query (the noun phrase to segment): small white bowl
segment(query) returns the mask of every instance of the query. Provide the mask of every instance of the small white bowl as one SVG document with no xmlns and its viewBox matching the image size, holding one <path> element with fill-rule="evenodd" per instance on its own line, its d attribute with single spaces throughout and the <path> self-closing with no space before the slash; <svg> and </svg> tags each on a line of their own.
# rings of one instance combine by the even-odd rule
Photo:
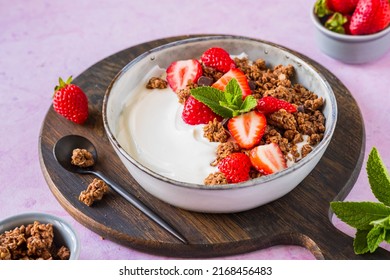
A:
<svg viewBox="0 0 390 280">
<path fill-rule="evenodd" d="M 58 217 L 49 214 L 43 213 L 26 213 L 12 216 L 0 221 L 0 235 L 6 231 L 12 230 L 23 225 L 27 226 L 29 224 L 33 224 L 35 220 L 44 224 L 48 224 L 48 223 L 53 225 L 54 238 L 54 242 L 58 248 L 63 245 L 67 247 L 70 251 L 70 255 L 69 260 L 75 260 L 79 258 L 80 250 L 80 242 L 78 237 L 75 231 L 72 226 L 62 219 Z"/>
<path fill-rule="evenodd" d="M 318 163 L 331 140 L 336 125 L 337 115 L 337 104 L 331 86 L 316 68 L 284 48 L 274 44 L 244 37 L 232 36 L 211 36 L 184 40 L 161 46 L 145 53 L 132 61 L 120 71 L 111 83 L 106 92 L 103 103 L 103 120 L 105 129 L 109 139 L 115 150 L 126 167 L 138 183 L 147 191 L 156 197 L 172 205 L 189 210 L 210 213 L 227 213 L 243 211 L 257 207 L 282 197 L 296 187 L 312 170 Z M 317 145 L 309 155 L 291 167 L 274 174 L 237 184 L 210 186 L 182 182 L 170 179 L 159 174 L 141 164 L 122 148 L 124 143 L 117 142 L 117 124 L 125 101 L 142 78 L 156 65 L 167 68 L 171 62 L 182 59 L 199 58 L 204 51 L 213 46 L 222 47 L 232 54 L 240 54 L 245 51 L 251 61 L 262 57 L 266 61 L 268 66 L 293 64 L 296 72 L 295 82 L 303 85 L 324 98 L 325 104 L 323 112 L 326 119 L 326 129 L 323 140 Z"/>
<path fill-rule="evenodd" d="M 340 34 L 329 30 L 324 27 L 317 16 L 312 9 L 311 18 L 315 28 L 315 35 L 316 41 L 321 51 L 327 55 L 335 59 L 348 64 L 361 64 L 376 61 L 386 54 L 390 49 L 390 26 L 383 30 L 377 33 L 368 35 L 350 35 Z"/>
</svg>

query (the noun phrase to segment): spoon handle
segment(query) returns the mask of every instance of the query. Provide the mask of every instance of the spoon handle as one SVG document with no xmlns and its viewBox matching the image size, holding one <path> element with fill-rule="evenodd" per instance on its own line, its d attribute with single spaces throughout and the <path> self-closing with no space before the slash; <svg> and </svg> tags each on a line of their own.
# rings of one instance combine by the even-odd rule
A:
<svg viewBox="0 0 390 280">
<path fill-rule="evenodd" d="M 188 243 L 184 237 L 176 230 L 159 216 L 155 213 L 143 203 L 134 196 L 126 191 L 126 190 L 99 171 L 92 171 L 93 175 L 94 174 L 106 182 L 114 190 L 123 197 L 134 206 L 147 216 L 182 242 L 186 244 Z"/>
</svg>

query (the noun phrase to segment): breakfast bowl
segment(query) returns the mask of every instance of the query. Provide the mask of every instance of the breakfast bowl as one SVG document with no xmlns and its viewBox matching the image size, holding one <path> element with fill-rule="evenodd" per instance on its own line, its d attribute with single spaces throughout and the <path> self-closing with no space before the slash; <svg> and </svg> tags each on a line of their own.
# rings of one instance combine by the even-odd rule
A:
<svg viewBox="0 0 390 280">
<path fill-rule="evenodd" d="M 372 62 L 377 60 L 384 56 L 390 49 L 390 26 L 379 32 L 367 35 L 354 35 L 342 34 L 326 29 L 320 20 L 312 9 L 311 15 L 311 19 L 315 27 L 315 38 L 318 46 L 323 53 L 335 59 L 348 64 L 362 64 Z"/>
<path fill-rule="evenodd" d="M 167 44 L 148 51 L 132 61 L 119 72 L 108 87 L 103 100 L 103 119 L 104 127 L 110 142 L 121 160 L 132 176 L 148 193 L 167 203 L 186 210 L 208 213 L 232 213 L 252 209 L 278 199 L 293 190 L 317 165 L 330 143 L 337 121 L 337 103 L 331 87 L 320 71 L 303 58 L 283 47 L 272 43 L 239 36 L 220 35 L 191 38 Z M 203 178 L 197 180 L 198 168 L 194 165 L 190 173 L 196 177 L 186 181 L 178 175 L 183 165 L 195 163 L 204 158 L 205 150 L 197 150 L 196 144 L 174 141 L 183 135 L 200 138 L 200 132 L 195 130 L 187 132 L 180 122 L 176 105 L 172 106 L 159 99 L 164 94 L 158 95 L 146 106 L 138 106 L 137 92 L 144 88 L 151 74 L 163 75 L 166 68 L 174 61 L 199 58 L 206 49 L 217 46 L 225 49 L 231 55 L 245 55 L 249 60 L 264 59 L 269 67 L 280 65 L 291 65 L 295 68 L 294 83 L 300 84 L 314 92 L 324 100 L 323 112 L 325 119 L 325 129 L 322 139 L 308 155 L 289 167 L 276 173 L 243 182 L 217 185 L 204 185 Z M 163 130 L 170 125 L 180 132 L 173 137 Z M 177 147 L 177 154 L 183 153 L 188 156 L 185 163 L 174 154 Z M 160 125 L 159 120 L 169 119 L 172 124 Z M 157 136 L 149 136 L 150 129 L 157 129 Z M 172 176 L 172 168 L 178 171 Z M 149 119 L 150 123 L 144 123 L 144 119 Z M 138 116 L 137 121 L 130 116 Z M 133 130 L 129 131 L 129 126 L 133 126 Z"/>
<path fill-rule="evenodd" d="M 51 247 L 43 249 L 41 245 L 37 245 L 40 247 L 35 251 L 34 246 L 23 244 L 16 248 L 19 252 L 16 254 L 20 254 L 20 251 L 25 250 L 21 246 L 27 246 L 32 251 L 31 255 L 34 259 L 38 256 L 40 258 L 47 259 L 41 256 L 36 252 L 44 250 L 50 251 L 51 257 L 50 259 L 63 259 L 75 260 L 79 258 L 80 250 L 80 241 L 73 227 L 64 220 L 56 216 L 44 213 L 38 213 L 33 212 L 29 213 L 24 213 L 9 217 L 0 221 L 0 235 L 14 230 L 18 228 L 19 229 L 23 226 L 34 225 L 34 222 L 38 222 L 41 226 L 52 225 L 52 245 L 47 245 Z M 50 235 L 50 231 L 47 233 L 44 228 L 37 229 L 38 227 L 32 230 L 39 234 L 39 239 L 47 238 L 44 236 Z M 61 248 L 67 248 L 67 252 L 62 254 L 62 258 L 58 255 Z M 2 243 L 3 239 L 0 239 L 0 245 L 4 245 Z M 27 253 L 28 256 L 31 253 Z M 36 241 L 32 241 L 32 243 Z"/>
</svg>

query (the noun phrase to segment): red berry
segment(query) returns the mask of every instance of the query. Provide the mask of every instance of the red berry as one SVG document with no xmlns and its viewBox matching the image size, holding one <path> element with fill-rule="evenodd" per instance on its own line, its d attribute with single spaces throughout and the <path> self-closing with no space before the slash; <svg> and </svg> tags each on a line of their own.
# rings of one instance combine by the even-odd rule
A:
<svg viewBox="0 0 390 280">
<path fill-rule="evenodd" d="M 247 96 L 251 94 L 251 90 L 249 84 L 248 85 L 248 80 L 246 76 L 240 69 L 236 68 L 230 70 L 226 73 L 211 86 L 220 90 L 224 91 L 226 86 L 231 79 L 234 78 L 236 79 L 241 89 L 242 93 L 243 99 Z"/>
<path fill-rule="evenodd" d="M 198 60 L 192 59 L 188 60 L 182 60 L 173 62 L 166 70 L 167 76 L 166 78 L 169 85 L 173 91 L 177 93 L 182 89 L 186 88 L 186 87 L 190 80 L 195 84 L 201 75 L 202 75 L 203 71 L 202 67 Z"/>
<path fill-rule="evenodd" d="M 235 68 L 235 63 L 231 57 L 230 56 L 228 52 L 221 48 L 217 47 L 212 47 L 204 52 L 201 57 L 201 61 L 203 62 L 205 66 L 211 67 L 221 72 L 225 73 L 229 71 L 230 69 Z"/>
<path fill-rule="evenodd" d="M 267 96 L 258 100 L 256 109 L 260 112 L 267 115 L 280 110 L 281 109 L 285 109 L 287 112 L 292 113 L 296 112 L 297 110 L 296 106 L 284 100 L 280 99 L 271 96 Z"/>
<path fill-rule="evenodd" d="M 83 124 L 88 117 L 88 101 L 87 97 L 83 91 L 77 85 L 71 84 L 71 76 L 65 83 L 60 77 L 59 82 L 59 86 L 56 86 L 54 95 L 53 100 L 53 107 L 55 111 L 67 119 L 72 121 L 78 124 Z"/>
<path fill-rule="evenodd" d="M 249 174 L 251 166 L 251 163 L 249 158 L 246 154 L 237 152 L 230 154 L 221 160 L 218 164 L 218 168 L 225 176 L 229 184 L 230 183 L 237 183 L 246 181 L 250 178 Z"/>
<path fill-rule="evenodd" d="M 267 123 L 266 118 L 262 113 L 255 111 L 250 111 L 250 112 L 239 115 L 230 119 L 228 123 L 228 129 L 231 135 L 241 148 L 248 149 L 252 148 L 259 143 L 261 139 L 264 134 Z"/>
<path fill-rule="evenodd" d="M 350 23 L 350 30 L 352 35 L 359 35 L 372 34 L 380 31 L 386 28 L 390 23 L 390 4 L 389 0 L 360 0 L 357 5 L 356 9 L 352 15 Z"/>
<path fill-rule="evenodd" d="M 347 14 L 352 13 L 355 9 L 359 0 L 328 0 L 326 1 L 329 9 L 335 12 L 338 12 L 343 14 Z"/>
<path fill-rule="evenodd" d="M 287 165 L 286 160 L 281 151 L 279 146 L 275 143 L 272 143 L 264 145 L 260 145 L 256 147 L 251 150 L 249 155 L 251 163 L 259 172 L 265 175 L 271 174 L 284 169 L 288 166 Z"/>
<path fill-rule="evenodd" d="M 192 125 L 202 124 L 206 124 L 210 121 L 213 121 L 215 117 L 216 118 L 221 121 L 221 117 L 216 114 L 207 106 L 193 97 L 194 96 L 189 96 L 184 105 L 184 107 L 182 113 L 182 119 L 183 119 L 185 123 Z"/>
</svg>

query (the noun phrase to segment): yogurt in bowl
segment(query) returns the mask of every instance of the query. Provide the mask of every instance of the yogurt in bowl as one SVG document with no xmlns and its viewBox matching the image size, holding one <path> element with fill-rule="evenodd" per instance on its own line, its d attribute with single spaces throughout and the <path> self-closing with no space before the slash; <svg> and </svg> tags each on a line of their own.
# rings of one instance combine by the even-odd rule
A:
<svg viewBox="0 0 390 280">
<path fill-rule="evenodd" d="M 282 47 L 267 42 L 235 36 L 213 36 L 189 39 L 162 46 L 147 52 L 131 62 L 117 75 L 108 88 L 103 103 L 103 121 L 109 139 L 117 153 L 131 174 L 144 189 L 161 200 L 181 208 L 202 212 L 225 213 L 242 211 L 257 207 L 281 197 L 291 191 L 307 176 L 320 160 L 330 141 L 336 124 L 337 114 L 337 105 L 332 89 L 322 75 L 310 64 Z M 146 90 L 145 85 L 150 76 L 160 76 L 164 78 L 164 70 L 174 61 L 199 58 L 204 51 L 217 45 L 232 54 L 245 53 L 249 60 L 264 59 L 267 63 L 267 67 L 273 67 L 277 65 L 292 65 L 295 70 L 294 83 L 298 83 L 316 93 L 324 101 L 323 112 L 325 130 L 320 141 L 307 156 L 278 172 L 264 176 L 254 176 L 244 182 L 218 185 L 204 185 L 204 175 L 217 172 L 217 167 L 209 164 L 215 160 L 215 151 L 219 143 L 211 142 L 203 137 L 203 125 L 190 126 L 182 121 L 180 116 L 183 105 L 178 103 L 176 95 L 169 88 L 163 89 Z"/>
<path fill-rule="evenodd" d="M 164 89 L 146 89 L 145 85 L 147 84 L 149 78 L 156 77 L 165 76 L 165 70 L 156 66 L 150 71 L 134 90 L 134 95 L 125 102 L 119 120 L 117 130 L 117 138 L 125 151 L 134 156 L 134 158 L 146 167 L 168 178 L 179 181 L 196 184 L 202 184 L 205 177 L 211 172 L 215 172 L 216 168 L 207 163 L 213 162 L 215 158 L 215 153 L 218 143 L 208 141 L 203 135 L 203 125 L 192 126 L 185 123 L 181 117 L 181 113 L 183 105 L 180 104 L 176 95 L 169 87 Z"/>
</svg>

